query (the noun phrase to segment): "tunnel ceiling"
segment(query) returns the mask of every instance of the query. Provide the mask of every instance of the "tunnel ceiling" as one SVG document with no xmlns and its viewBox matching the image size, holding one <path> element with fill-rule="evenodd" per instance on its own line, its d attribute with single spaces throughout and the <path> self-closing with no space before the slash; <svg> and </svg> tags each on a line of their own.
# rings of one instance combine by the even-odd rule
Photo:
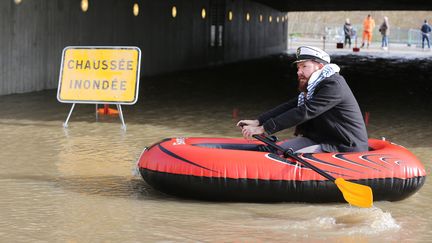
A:
<svg viewBox="0 0 432 243">
<path fill-rule="evenodd" d="M 284 12 L 305 11 L 356 11 L 367 10 L 371 11 L 376 10 L 419 10 L 417 11 L 426 10 L 432 10 L 432 1 L 430 0 L 377 0 L 370 1 L 366 0 L 361 1 L 357 0 L 310 0 L 305 2 L 290 0 L 253 0 L 255 1 Z"/>
</svg>

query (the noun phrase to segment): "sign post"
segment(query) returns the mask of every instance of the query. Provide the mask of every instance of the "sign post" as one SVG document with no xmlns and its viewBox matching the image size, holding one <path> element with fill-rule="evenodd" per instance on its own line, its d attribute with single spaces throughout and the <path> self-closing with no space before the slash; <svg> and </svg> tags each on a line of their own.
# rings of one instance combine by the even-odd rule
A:
<svg viewBox="0 0 432 243">
<path fill-rule="evenodd" d="M 136 103 L 138 98 L 141 52 L 138 47 L 90 47 L 69 46 L 63 50 L 58 89 L 57 98 L 60 102 L 73 104 L 66 120 L 63 124 L 64 127 L 68 127 L 68 123 L 76 103 L 92 104 L 96 104 L 96 117 L 97 115 L 97 104 L 116 104 L 122 124 L 122 128 L 126 130 L 121 105 L 132 105 Z"/>
</svg>

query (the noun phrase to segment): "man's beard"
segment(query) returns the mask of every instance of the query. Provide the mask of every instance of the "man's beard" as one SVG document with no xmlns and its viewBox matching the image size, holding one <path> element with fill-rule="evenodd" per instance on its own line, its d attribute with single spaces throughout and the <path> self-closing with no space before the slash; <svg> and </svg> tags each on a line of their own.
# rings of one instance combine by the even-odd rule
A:
<svg viewBox="0 0 432 243">
<path fill-rule="evenodd" d="M 307 90 L 308 81 L 307 80 L 302 78 L 302 80 L 299 79 L 298 82 L 298 90 L 301 92 L 306 92 Z"/>
</svg>

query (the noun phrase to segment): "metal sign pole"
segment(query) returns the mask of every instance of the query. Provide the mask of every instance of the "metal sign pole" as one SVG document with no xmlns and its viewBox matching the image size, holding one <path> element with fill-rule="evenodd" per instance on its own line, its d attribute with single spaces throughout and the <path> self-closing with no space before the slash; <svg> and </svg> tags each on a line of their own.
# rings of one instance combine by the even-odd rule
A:
<svg viewBox="0 0 432 243">
<path fill-rule="evenodd" d="M 122 111 L 121 106 L 120 104 L 117 104 L 117 108 L 119 112 L 119 116 L 121 120 L 122 124 L 122 129 L 126 131 L 126 126 L 124 120 Z"/>
<path fill-rule="evenodd" d="M 63 127 L 66 128 L 68 127 L 68 122 L 70 118 L 76 103 L 73 103 L 73 104 L 68 115 L 66 120 L 63 124 Z"/>
<path fill-rule="evenodd" d="M 95 107 L 95 111 L 96 121 L 98 121 L 98 105 L 96 102 Z"/>
</svg>

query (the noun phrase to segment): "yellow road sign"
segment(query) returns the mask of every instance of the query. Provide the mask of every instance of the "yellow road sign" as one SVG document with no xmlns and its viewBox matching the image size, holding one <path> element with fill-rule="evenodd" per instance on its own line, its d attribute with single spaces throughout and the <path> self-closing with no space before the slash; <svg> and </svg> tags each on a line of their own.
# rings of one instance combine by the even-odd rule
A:
<svg viewBox="0 0 432 243">
<path fill-rule="evenodd" d="M 60 102 L 69 103 L 93 103 L 126 104 L 135 104 L 138 98 L 139 80 L 141 53 L 139 47 L 66 47 L 63 51 L 57 98 Z"/>
</svg>

